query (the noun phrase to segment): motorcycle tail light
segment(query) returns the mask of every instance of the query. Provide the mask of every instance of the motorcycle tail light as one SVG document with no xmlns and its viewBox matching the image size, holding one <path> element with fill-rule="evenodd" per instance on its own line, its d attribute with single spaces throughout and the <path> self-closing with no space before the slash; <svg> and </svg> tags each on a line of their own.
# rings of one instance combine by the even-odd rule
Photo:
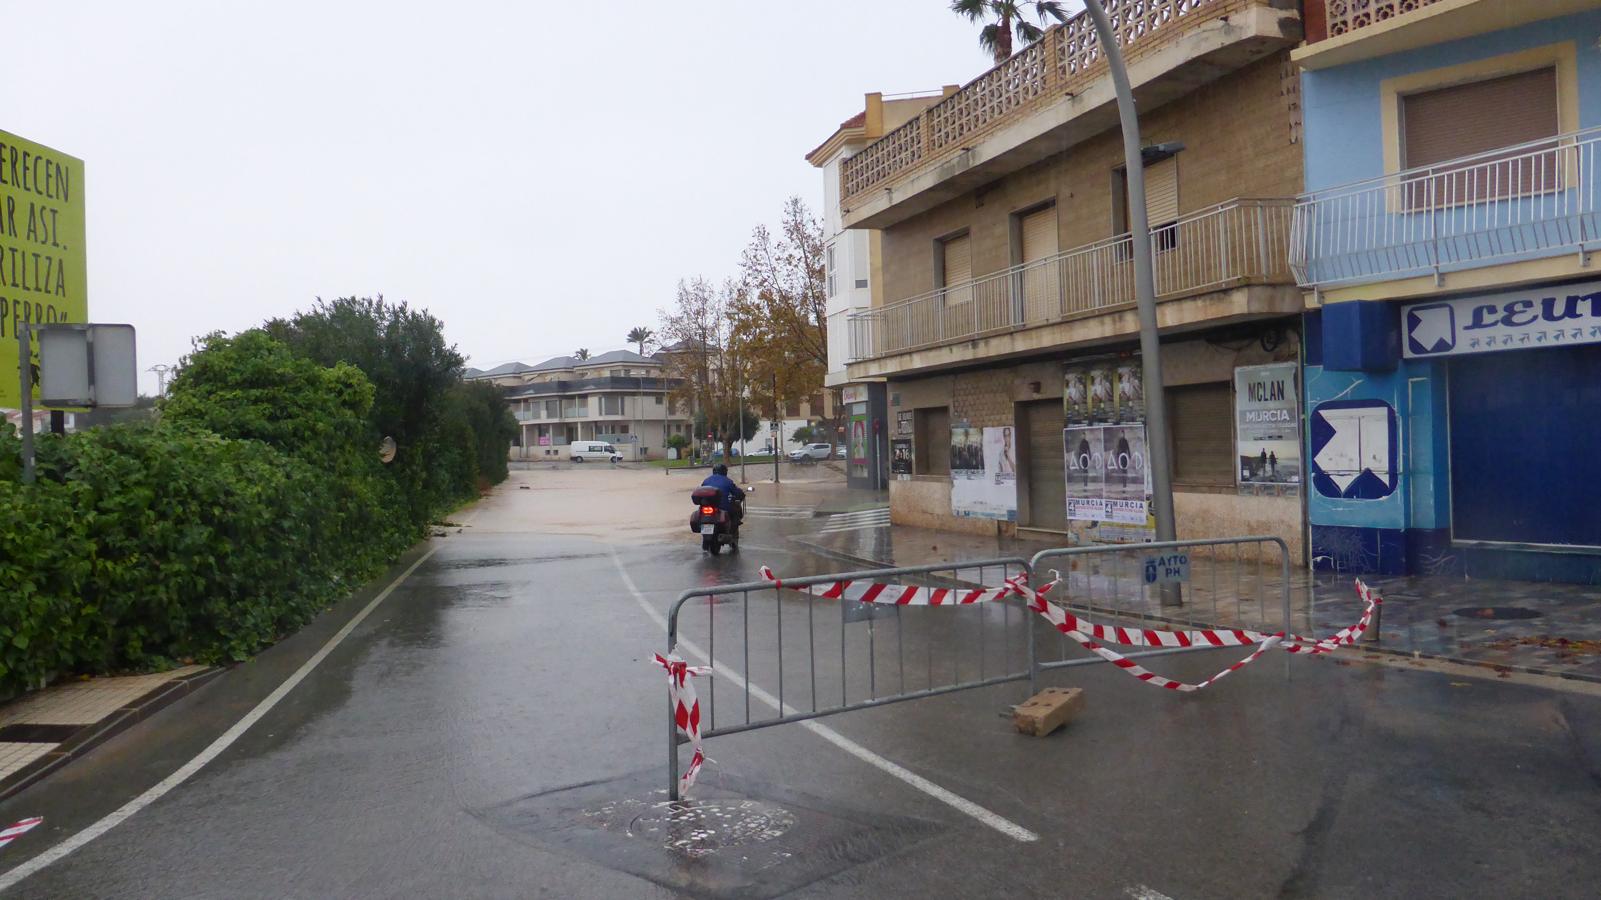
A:
<svg viewBox="0 0 1601 900">
<path fill-rule="evenodd" d="M 702 515 L 709 516 L 715 514 L 716 510 L 714 507 L 706 506 L 702 506 L 700 509 Z"/>
</svg>

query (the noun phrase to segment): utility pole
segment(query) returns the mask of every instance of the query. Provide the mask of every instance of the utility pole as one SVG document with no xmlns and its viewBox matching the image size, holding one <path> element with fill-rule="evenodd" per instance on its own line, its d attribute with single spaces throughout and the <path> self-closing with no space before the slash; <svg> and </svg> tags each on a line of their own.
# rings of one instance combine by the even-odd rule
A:
<svg viewBox="0 0 1601 900">
<path fill-rule="evenodd" d="M 745 442 L 743 423 L 743 387 L 736 379 L 738 409 L 736 426 L 739 437 L 741 464 L 741 480 L 749 484 L 746 459 L 748 454 Z"/>
<path fill-rule="evenodd" d="M 783 437 L 783 425 L 778 416 L 781 411 L 777 391 L 777 381 L 775 372 L 772 380 L 773 386 L 773 423 L 777 425 L 777 431 L 773 432 L 774 452 L 773 458 L 774 480 L 775 487 L 780 480 L 779 465 L 779 452 L 781 448 Z"/>
<path fill-rule="evenodd" d="M 173 370 L 174 367 L 164 364 L 158 364 L 150 367 L 147 371 L 155 373 L 158 379 L 158 397 L 164 398 L 166 394 L 166 385 L 168 373 Z"/>
<path fill-rule="evenodd" d="M 1120 47 L 1101 0 L 1085 0 L 1086 9 L 1095 24 L 1101 49 L 1105 54 L 1117 97 L 1124 147 L 1129 214 L 1144 386 L 1148 462 L 1150 469 L 1157 542 L 1174 541 L 1176 537 L 1163 377 L 1156 310 L 1152 251 L 1145 188 L 1143 153 L 1136 106 Z M 1177 606 L 1183 603 L 1178 584 L 1163 585 L 1161 596 L 1162 606 Z"/>
</svg>

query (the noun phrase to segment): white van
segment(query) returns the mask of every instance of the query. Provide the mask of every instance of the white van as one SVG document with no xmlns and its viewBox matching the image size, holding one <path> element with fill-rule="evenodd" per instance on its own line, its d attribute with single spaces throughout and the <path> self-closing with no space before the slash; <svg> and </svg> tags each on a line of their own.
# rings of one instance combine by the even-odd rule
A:
<svg viewBox="0 0 1601 900">
<path fill-rule="evenodd" d="M 581 463 L 588 461 L 609 461 L 615 463 L 622 461 L 622 456 L 612 444 L 600 441 L 573 441 L 569 447 L 569 455 L 572 462 Z"/>
</svg>

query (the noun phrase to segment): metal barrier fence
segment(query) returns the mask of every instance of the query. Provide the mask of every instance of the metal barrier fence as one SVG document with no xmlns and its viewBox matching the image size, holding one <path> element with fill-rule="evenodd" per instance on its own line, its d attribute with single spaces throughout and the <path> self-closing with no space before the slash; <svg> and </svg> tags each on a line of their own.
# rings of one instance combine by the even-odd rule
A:
<svg viewBox="0 0 1601 900">
<path fill-rule="evenodd" d="M 1030 560 L 1012 557 L 818 575 L 694 588 L 682 592 L 668 613 L 668 654 L 684 646 L 717 669 L 705 683 L 701 734 L 704 739 L 965 690 L 1026 681 L 1033 694 L 1041 671 L 1105 662 L 1100 656 L 1070 656 L 1069 640 L 1055 630 L 1019 598 L 965 605 L 907 607 L 825 599 L 797 590 L 844 581 L 961 588 L 998 588 L 1009 578 L 1024 574 L 1033 587 L 1043 586 L 1054 562 L 1064 577 L 1048 597 L 1069 609 L 1118 618 L 1155 618 L 1188 624 L 1204 624 L 1273 632 L 1291 630 L 1289 551 L 1284 541 L 1272 536 L 1125 545 L 1099 545 L 1041 551 Z M 1179 610 L 1159 606 L 1164 571 L 1146 577 L 1147 560 L 1167 557 L 1175 569 L 1182 555 L 1189 602 Z M 678 729 L 670 708 L 668 718 L 669 796 L 679 799 Z M 1198 646 L 1123 653 L 1129 659 L 1217 648 Z M 1268 624 L 1269 595 L 1276 594 L 1283 621 Z M 728 687 L 719 692 L 718 681 L 733 685 L 735 709 L 727 710 Z M 705 641 L 703 648 L 685 636 L 686 625 Z M 1276 561 L 1264 555 L 1269 544 L 1278 550 Z M 753 713 L 753 701 L 773 714 Z M 752 596 L 772 598 L 753 607 Z M 775 695 L 757 684 L 776 686 Z"/>
<path fill-rule="evenodd" d="M 1053 601 L 1094 621 L 1098 615 L 1119 619 L 1142 619 L 1185 626 L 1212 626 L 1272 633 L 1293 633 L 1290 554 L 1285 540 L 1272 535 L 1119 545 L 1099 545 L 1043 550 L 1030 559 L 1029 570 L 1037 584 L 1043 584 L 1054 569 L 1063 580 L 1049 595 Z M 1066 659 L 1066 636 L 1058 635 L 1062 643 L 1062 660 L 1039 663 L 1041 671 L 1105 661 L 1098 657 Z M 1201 646 L 1124 655 L 1168 655 L 1216 648 Z M 1164 606 L 1164 592 L 1172 590 L 1182 595 L 1178 606 Z M 1268 547 L 1277 551 L 1274 558 L 1268 557 Z M 1159 571 L 1148 571 L 1154 562 Z"/>
</svg>

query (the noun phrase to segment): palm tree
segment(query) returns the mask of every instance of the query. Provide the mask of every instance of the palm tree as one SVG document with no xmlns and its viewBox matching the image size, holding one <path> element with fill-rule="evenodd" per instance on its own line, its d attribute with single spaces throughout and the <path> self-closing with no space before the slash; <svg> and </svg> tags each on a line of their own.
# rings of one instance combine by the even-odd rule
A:
<svg viewBox="0 0 1601 900">
<path fill-rule="evenodd" d="M 991 53 L 997 66 L 1011 57 L 1013 50 L 1013 35 L 1025 45 L 1036 41 L 1044 35 L 1044 29 L 1028 21 L 1024 15 L 1024 8 L 1031 6 L 1036 17 L 1042 25 L 1053 19 L 1060 24 L 1070 17 L 1059 0 L 963 0 L 951 0 L 951 10 L 974 22 L 987 22 L 978 35 L 981 48 Z"/>
<path fill-rule="evenodd" d="M 586 348 L 581 348 L 575 351 L 574 355 L 577 360 L 582 361 L 588 360 L 591 356 L 590 351 Z"/>
<path fill-rule="evenodd" d="M 652 329 L 642 326 L 632 328 L 627 334 L 626 341 L 637 345 L 639 355 L 644 356 L 646 344 L 654 338 L 655 334 Z"/>
</svg>

